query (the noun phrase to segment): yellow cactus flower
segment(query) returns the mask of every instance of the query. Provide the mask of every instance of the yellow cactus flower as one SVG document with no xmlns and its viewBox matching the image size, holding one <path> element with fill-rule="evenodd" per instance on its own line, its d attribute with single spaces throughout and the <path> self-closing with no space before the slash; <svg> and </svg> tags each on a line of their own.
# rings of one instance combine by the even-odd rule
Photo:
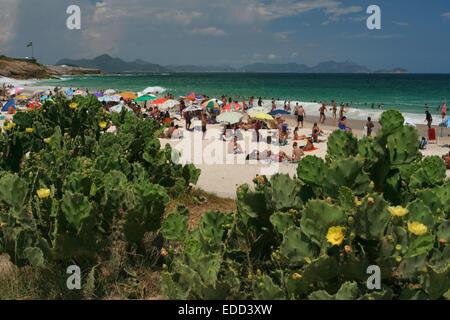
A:
<svg viewBox="0 0 450 320">
<path fill-rule="evenodd" d="M 4 125 L 3 129 L 4 127 L 5 132 L 7 132 L 13 129 L 16 125 L 15 123 L 11 122 L 7 123 L 6 125 Z"/>
<path fill-rule="evenodd" d="M 29 133 L 33 133 L 34 131 L 34 129 L 32 128 L 26 128 L 26 132 Z"/>
<path fill-rule="evenodd" d="M 105 129 L 108 125 L 109 124 L 105 121 L 101 121 L 100 123 L 99 121 L 99 126 L 101 129 Z"/>
<path fill-rule="evenodd" d="M 166 257 L 169 255 L 168 251 L 164 248 L 162 248 L 161 251 L 161 256 Z"/>
<path fill-rule="evenodd" d="M 330 227 L 329 229 L 326 237 L 328 242 L 333 245 L 341 245 L 344 240 L 345 236 L 344 232 L 345 230 L 346 229 L 340 226 Z"/>
<path fill-rule="evenodd" d="M 356 196 L 354 201 L 355 205 L 359 207 L 360 206 L 363 204 L 363 201 L 361 200 L 357 197 Z"/>
<path fill-rule="evenodd" d="M 292 275 L 292 279 L 295 280 L 299 280 L 303 277 L 298 273 L 295 273 Z"/>
<path fill-rule="evenodd" d="M 50 144 L 51 142 L 51 138 L 47 138 L 43 140 L 45 144 Z"/>
<path fill-rule="evenodd" d="M 389 213 L 393 216 L 400 217 L 402 217 L 408 214 L 410 212 L 405 208 L 404 208 L 401 206 L 398 206 L 394 207 L 388 207 L 388 209 Z"/>
<path fill-rule="evenodd" d="M 69 106 L 70 109 L 75 110 L 78 108 L 78 104 L 76 103 L 70 103 Z"/>
<path fill-rule="evenodd" d="M 421 236 L 425 235 L 428 231 L 428 227 L 423 224 L 419 222 L 411 222 L 409 223 L 408 224 L 408 231 L 413 234 L 417 236 Z"/>
<path fill-rule="evenodd" d="M 43 188 L 38 190 L 37 189 L 37 194 L 40 199 L 44 199 L 49 198 L 51 193 L 50 189 Z"/>
</svg>

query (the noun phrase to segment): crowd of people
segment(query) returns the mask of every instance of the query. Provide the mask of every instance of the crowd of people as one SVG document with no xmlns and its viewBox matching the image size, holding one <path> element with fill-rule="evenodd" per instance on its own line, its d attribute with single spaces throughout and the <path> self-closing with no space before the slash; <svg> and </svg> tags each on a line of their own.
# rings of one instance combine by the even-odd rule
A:
<svg viewBox="0 0 450 320">
<path fill-rule="evenodd" d="M 319 116 L 319 121 L 314 123 L 309 134 L 299 134 L 300 130 L 304 129 L 307 116 L 305 108 L 298 102 L 293 106 L 291 101 L 284 101 L 283 106 L 278 105 L 275 99 L 271 99 L 271 106 L 265 106 L 263 98 L 248 97 L 248 99 L 240 97 L 231 97 L 223 95 L 215 100 L 220 107 L 233 104 L 238 106 L 243 115 L 245 120 L 235 124 L 225 126 L 222 135 L 223 141 L 228 143 L 228 154 L 244 154 L 243 150 L 239 143 L 240 131 L 252 131 L 258 144 L 263 138 L 261 131 L 271 129 L 272 134 L 267 136 L 265 143 L 270 144 L 274 143 L 281 147 L 288 146 L 292 141 L 292 153 L 281 152 L 274 154 L 269 150 L 262 152 L 254 150 L 247 155 L 247 159 L 258 160 L 270 159 L 274 161 L 298 162 L 305 152 L 317 150 L 315 145 L 326 141 L 320 137 L 325 136 L 325 132 L 318 126 L 325 124 L 328 112 L 331 112 L 338 129 L 343 131 L 352 132 L 348 124 L 346 115 L 349 105 L 341 103 L 339 108 L 335 100 L 328 104 L 321 102 L 318 110 Z M 119 113 L 124 110 L 138 114 L 145 118 L 152 118 L 166 128 L 159 138 L 166 139 L 183 139 L 183 128 L 175 122 L 185 120 L 184 130 L 193 131 L 193 121 L 199 120 L 204 140 L 209 126 L 218 124 L 217 117 L 223 110 L 217 109 L 207 110 L 201 106 L 210 99 L 207 95 L 201 95 L 192 100 L 184 98 L 179 98 L 179 118 L 175 117 L 172 113 L 167 110 L 162 111 L 159 107 L 150 103 L 140 103 L 122 98 L 118 101 L 102 102 L 104 110 L 111 113 Z M 256 120 L 246 114 L 254 107 L 267 107 L 268 111 L 284 110 L 286 114 L 295 114 L 296 125 L 295 130 L 290 130 L 286 119 L 279 115 L 272 121 Z M 10 95 L 13 85 L 3 84 L 0 90 L 0 107 L 15 95 Z M 47 100 L 64 94 L 61 88 L 57 87 L 45 93 Z M 365 125 L 365 134 L 370 137 L 374 130 L 375 124 L 369 116 Z M 429 107 L 425 106 L 426 124 L 431 128 L 433 120 Z M 450 169 L 450 154 L 445 154 L 443 158 L 448 169 Z M 441 107 L 442 119 L 446 118 L 446 103 Z M 425 137 L 420 143 L 420 148 L 425 149 L 428 142 Z M 177 99 L 171 94 L 165 94 L 164 99 Z M 197 110 L 188 109 L 191 105 L 198 106 Z M 114 133 L 114 126 L 110 124 L 109 131 Z M 304 141 L 305 145 L 300 147 L 299 143 Z M 85 89 L 84 93 L 89 94 L 89 90 Z M 40 95 L 36 98 L 39 102 Z M 15 114 L 15 109 L 10 111 Z"/>
</svg>

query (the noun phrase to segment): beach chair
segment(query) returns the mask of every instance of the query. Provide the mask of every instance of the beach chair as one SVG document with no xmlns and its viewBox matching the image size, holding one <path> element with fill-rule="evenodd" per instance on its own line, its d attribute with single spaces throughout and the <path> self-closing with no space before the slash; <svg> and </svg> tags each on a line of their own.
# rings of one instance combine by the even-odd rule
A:
<svg viewBox="0 0 450 320">
<path fill-rule="evenodd" d="M 429 128 L 428 131 L 428 141 L 429 143 L 433 143 L 438 144 L 437 136 L 436 133 L 436 129 L 434 128 Z"/>
</svg>

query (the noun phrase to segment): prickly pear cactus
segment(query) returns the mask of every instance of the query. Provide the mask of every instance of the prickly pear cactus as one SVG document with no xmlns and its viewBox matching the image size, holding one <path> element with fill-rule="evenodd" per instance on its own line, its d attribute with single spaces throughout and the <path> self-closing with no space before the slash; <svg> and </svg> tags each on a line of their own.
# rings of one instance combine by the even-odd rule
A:
<svg viewBox="0 0 450 320">
<path fill-rule="evenodd" d="M 328 160 L 351 157 L 356 155 L 358 151 L 358 143 L 357 139 L 353 135 L 353 134 L 349 132 L 339 131 L 335 131 L 329 136 L 327 146 L 328 144 L 327 158 Z"/>
</svg>

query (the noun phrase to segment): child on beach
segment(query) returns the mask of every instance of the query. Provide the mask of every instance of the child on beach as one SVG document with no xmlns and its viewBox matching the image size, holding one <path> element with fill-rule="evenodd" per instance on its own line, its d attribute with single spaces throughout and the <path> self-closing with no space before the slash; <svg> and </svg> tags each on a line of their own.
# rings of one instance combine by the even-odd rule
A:
<svg viewBox="0 0 450 320">
<path fill-rule="evenodd" d="M 366 125 L 367 131 L 367 136 L 370 137 L 372 136 L 373 129 L 375 126 L 373 122 L 372 121 L 371 117 L 368 117 Z"/>
</svg>

